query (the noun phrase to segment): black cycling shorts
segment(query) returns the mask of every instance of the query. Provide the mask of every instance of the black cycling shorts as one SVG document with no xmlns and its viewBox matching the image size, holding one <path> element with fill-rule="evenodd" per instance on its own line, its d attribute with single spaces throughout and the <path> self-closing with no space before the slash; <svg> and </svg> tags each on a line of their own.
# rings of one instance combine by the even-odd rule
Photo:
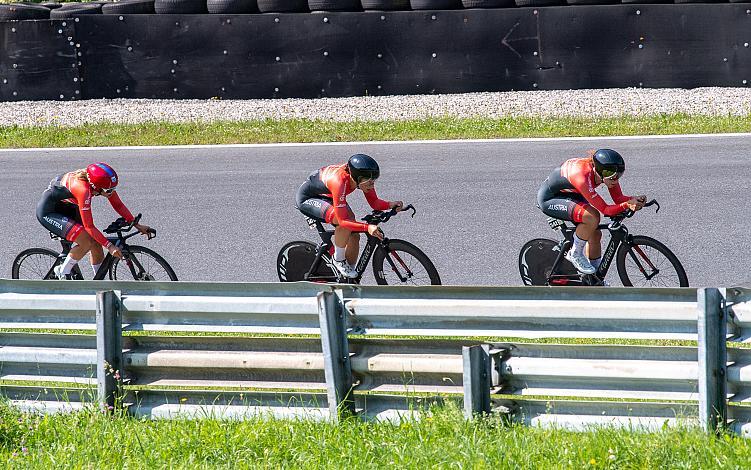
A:
<svg viewBox="0 0 751 470">
<path fill-rule="evenodd" d="M 43 194 L 42 198 L 37 205 L 36 214 L 38 220 L 48 231 L 69 241 L 74 242 L 84 229 L 81 219 L 80 213 L 77 205 L 60 201 L 54 191 L 54 189 L 47 189 Z"/>
<path fill-rule="evenodd" d="M 538 204 L 543 213 L 554 218 L 573 222 L 581 224 L 583 215 L 589 205 L 588 201 L 581 195 L 577 193 L 559 193 L 552 195 L 548 192 L 544 185 L 538 193 Z"/>
<path fill-rule="evenodd" d="M 307 181 L 300 186 L 296 196 L 296 208 L 302 212 L 306 216 L 319 221 L 327 223 L 331 223 L 334 218 L 334 208 L 332 199 L 328 197 L 317 194 L 312 194 Z M 355 220 L 355 214 L 347 203 L 347 210 L 349 214 L 348 220 Z"/>
</svg>

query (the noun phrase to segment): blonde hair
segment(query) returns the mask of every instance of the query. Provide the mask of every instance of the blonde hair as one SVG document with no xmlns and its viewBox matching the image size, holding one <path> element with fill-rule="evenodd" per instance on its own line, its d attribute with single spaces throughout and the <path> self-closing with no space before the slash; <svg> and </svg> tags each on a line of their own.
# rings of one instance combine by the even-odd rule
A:
<svg viewBox="0 0 751 470">
<path fill-rule="evenodd" d="M 76 179 L 82 180 L 88 182 L 88 177 L 86 169 L 79 169 L 71 172 L 71 176 Z"/>
<path fill-rule="evenodd" d="M 594 156 L 596 152 L 596 149 L 588 149 L 585 153 L 585 158 L 588 158 L 592 161 L 594 161 Z"/>
</svg>

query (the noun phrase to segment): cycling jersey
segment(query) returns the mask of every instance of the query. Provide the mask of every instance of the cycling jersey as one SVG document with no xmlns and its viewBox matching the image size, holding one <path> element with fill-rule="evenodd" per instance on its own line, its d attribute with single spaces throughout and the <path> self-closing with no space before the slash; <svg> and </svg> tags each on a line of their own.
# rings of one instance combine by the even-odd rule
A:
<svg viewBox="0 0 751 470">
<path fill-rule="evenodd" d="M 298 190 L 296 201 L 296 207 L 307 216 L 330 223 L 336 217 L 340 226 L 355 232 L 367 232 L 368 224 L 355 221 L 353 213 L 346 200 L 346 196 L 353 192 L 358 187 L 352 183 L 346 164 L 332 165 L 317 170 L 311 174 Z M 368 204 L 374 209 L 384 211 L 390 209 L 389 202 L 379 199 L 375 190 L 363 191 Z"/>
<path fill-rule="evenodd" d="M 547 178 L 538 191 L 538 205 L 548 216 L 580 223 L 587 206 L 590 205 L 606 216 L 614 216 L 627 209 L 627 203 L 631 198 L 623 194 L 620 186 L 617 182 L 613 187 L 607 188 L 615 204 L 609 205 L 596 191 L 594 167 L 591 158 L 574 158 L 566 161 Z"/>
<path fill-rule="evenodd" d="M 76 178 L 71 172 L 54 178 L 45 191 L 37 207 L 37 217 L 41 224 L 51 232 L 73 243 L 83 230 L 87 231 L 91 237 L 104 247 L 109 247 L 110 241 L 94 225 L 91 210 L 91 190 L 87 181 Z M 115 191 L 108 198 L 113 209 L 129 223 L 133 221 L 134 217 L 123 203 Z"/>
</svg>

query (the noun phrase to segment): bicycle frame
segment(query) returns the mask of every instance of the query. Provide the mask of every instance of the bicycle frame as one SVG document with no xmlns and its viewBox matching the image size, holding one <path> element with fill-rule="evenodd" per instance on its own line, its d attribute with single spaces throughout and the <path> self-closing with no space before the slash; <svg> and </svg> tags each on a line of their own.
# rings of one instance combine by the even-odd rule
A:
<svg viewBox="0 0 751 470">
<path fill-rule="evenodd" d="M 605 278 L 617 251 L 621 244 L 628 241 L 630 236 L 627 228 L 619 222 L 614 222 L 598 225 L 598 230 L 608 230 L 611 236 L 610 240 L 606 249 L 602 256 L 602 261 L 594 275 L 573 274 L 555 274 L 563 260 L 565 254 L 573 243 L 573 235 L 575 231 L 575 227 L 571 227 L 560 221 L 557 226 L 565 236 L 559 245 L 559 252 L 553 265 L 550 274 L 547 279 L 548 284 L 552 285 L 559 284 L 564 285 L 573 281 L 592 284 L 584 280 L 594 281 L 595 285 L 600 282 Z M 589 278 L 589 276 L 595 276 L 596 279 Z"/>
<path fill-rule="evenodd" d="M 304 279 L 307 281 L 320 281 L 322 280 L 329 281 L 333 279 L 329 276 L 318 276 L 314 275 L 323 261 L 324 254 L 329 252 L 333 244 L 332 238 L 334 234 L 334 230 L 326 230 L 320 221 L 315 221 L 315 227 L 323 241 L 318 246 L 316 257 L 313 262 L 310 269 L 305 275 Z M 362 251 L 356 264 L 356 269 L 359 275 L 355 278 L 344 278 L 332 267 L 337 281 L 342 281 L 346 283 L 359 283 L 375 250 L 379 246 L 386 247 L 388 242 L 386 238 L 382 241 L 375 237 L 366 233 L 367 239 L 366 245 Z"/>
</svg>

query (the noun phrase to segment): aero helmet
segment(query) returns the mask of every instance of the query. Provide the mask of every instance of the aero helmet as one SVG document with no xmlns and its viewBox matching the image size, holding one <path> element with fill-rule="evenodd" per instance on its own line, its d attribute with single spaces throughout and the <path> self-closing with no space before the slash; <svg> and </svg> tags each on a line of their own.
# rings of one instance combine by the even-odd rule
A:
<svg viewBox="0 0 751 470">
<path fill-rule="evenodd" d="M 348 161 L 348 170 L 353 179 L 359 184 L 361 180 L 372 179 L 376 179 L 379 177 L 380 173 L 379 167 L 376 161 L 370 156 L 363 154 L 353 154 Z"/>
<path fill-rule="evenodd" d="M 99 162 L 87 166 L 86 171 L 89 182 L 95 189 L 102 190 L 114 189 L 118 183 L 118 176 L 114 169 L 105 163 Z"/>
<path fill-rule="evenodd" d="M 625 171 L 625 163 L 621 155 L 613 149 L 598 149 L 593 156 L 593 161 L 595 170 L 603 179 L 615 177 L 617 180 Z"/>
</svg>

